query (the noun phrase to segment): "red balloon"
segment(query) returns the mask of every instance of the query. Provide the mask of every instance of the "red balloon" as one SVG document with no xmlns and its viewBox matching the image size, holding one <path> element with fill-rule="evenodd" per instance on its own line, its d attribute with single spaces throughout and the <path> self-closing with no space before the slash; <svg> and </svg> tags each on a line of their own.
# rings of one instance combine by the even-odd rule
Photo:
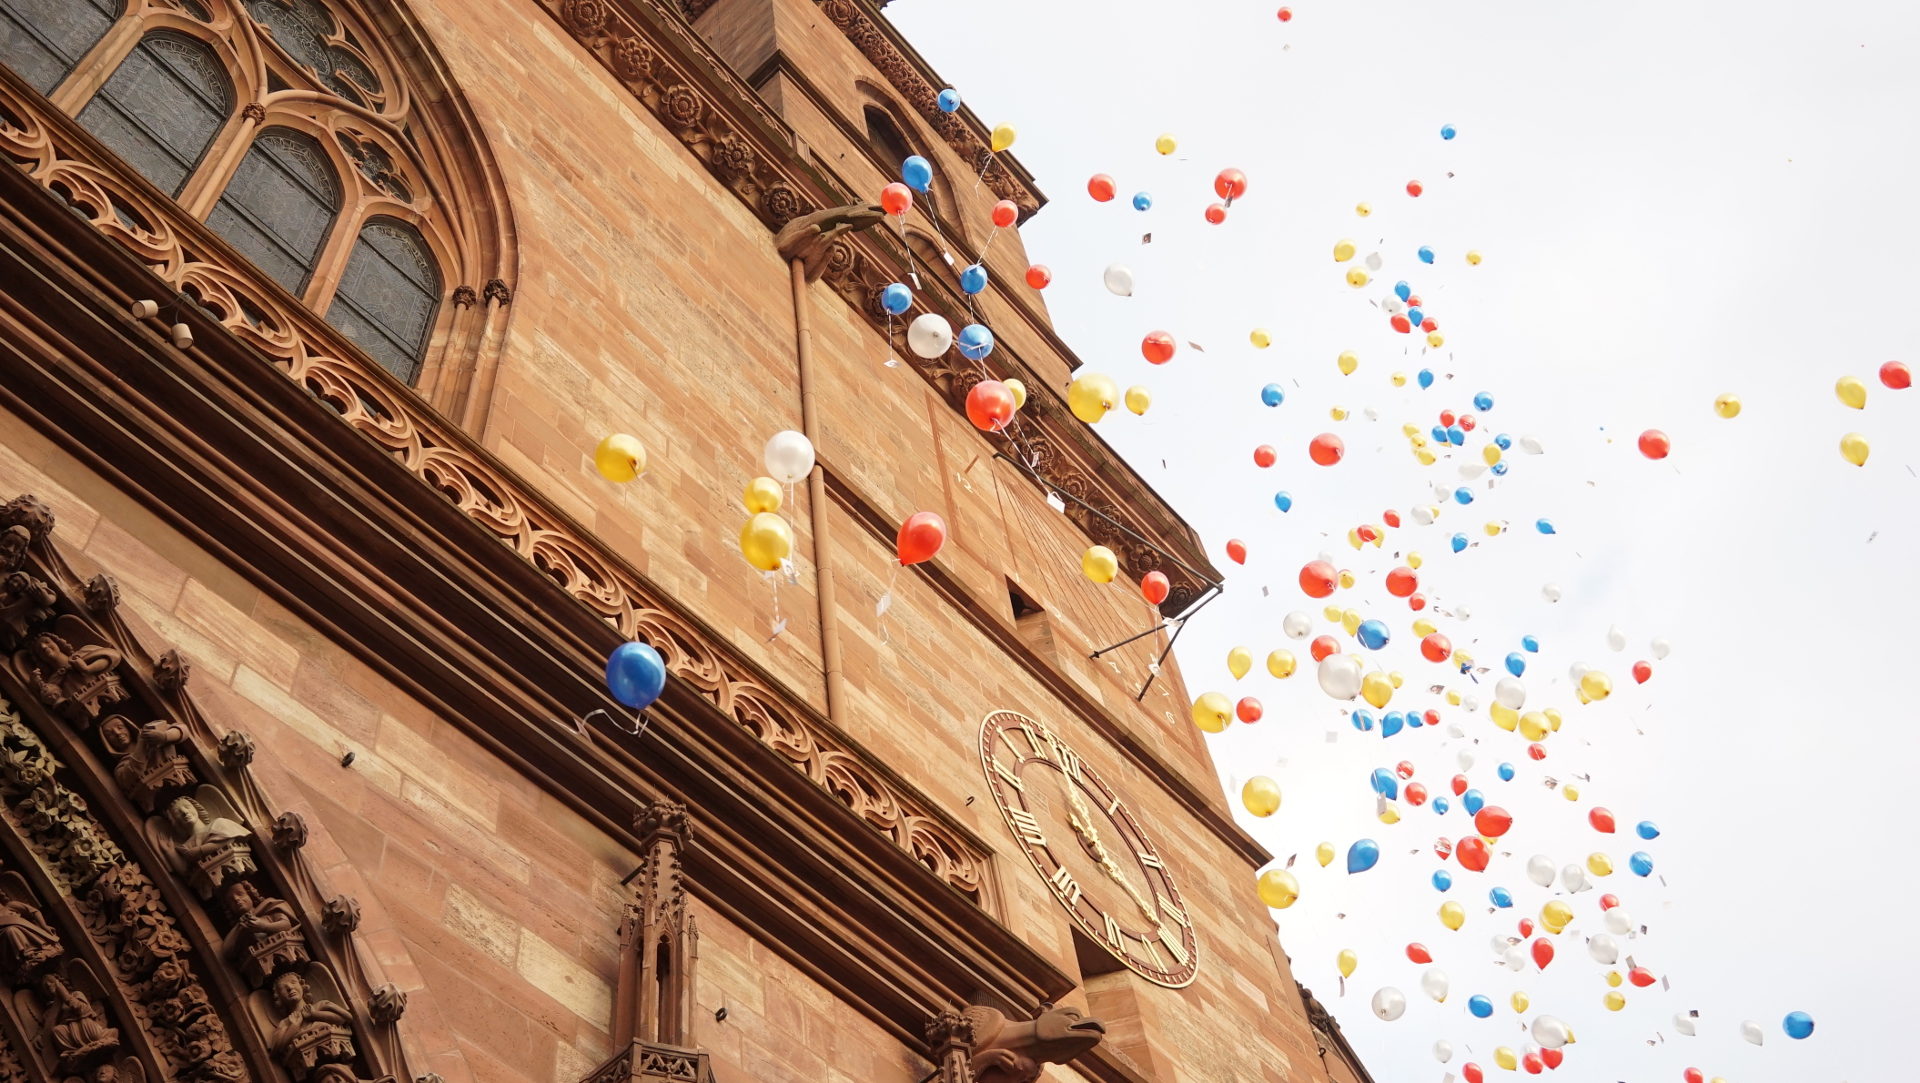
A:
<svg viewBox="0 0 1920 1083">
<path fill-rule="evenodd" d="M 1278 10 L 1277 16 L 1280 22 L 1289 22 L 1293 18 L 1293 14 L 1290 8 L 1283 7 Z"/>
<path fill-rule="evenodd" d="M 1256 467 L 1267 468 L 1273 466 L 1277 459 L 1277 451 L 1270 445 L 1260 445 L 1254 450 L 1253 457 Z"/>
<path fill-rule="evenodd" d="M 1420 329 L 1424 331 L 1430 332 L 1438 330 L 1439 326 L 1437 322 L 1434 318 L 1428 316 L 1423 318 Z"/>
<path fill-rule="evenodd" d="M 1338 572 L 1329 562 L 1322 560 L 1314 560 L 1303 566 L 1298 577 L 1300 587 L 1308 596 L 1316 599 L 1328 597 L 1334 593 L 1338 579 Z"/>
<path fill-rule="evenodd" d="M 1427 660 L 1437 663 L 1444 663 L 1452 656 L 1452 649 L 1450 641 L 1443 633 L 1435 632 L 1423 638 L 1421 645 L 1421 653 Z"/>
<path fill-rule="evenodd" d="M 1428 949 L 1422 944 L 1414 942 L 1408 944 L 1405 949 L 1407 957 L 1411 962 L 1423 965 L 1432 963 L 1432 957 Z"/>
<path fill-rule="evenodd" d="M 1599 900 L 1600 905 L 1603 911 L 1611 909 L 1621 904 L 1619 899 L 1615 894 L 1608 893 L 1602 895 Z"/>
<path fill-rule="evenodd" d="M 1141 594 L 1149 603 L 1157 606 L 1166 600 L 1170 592 L 1170 584 L 1167 576 L 1162 572 L 1156 570 L 1147 572 L 1141 579 Z"/>
<path fill-rule="evenodd" d="M 1411 609 L 1415 611 L 1420 611 L 1426 607 L 1427 601 L 1423 594 L 1415 593 L 1409 597 L 1408 602 Z"/>
<path fill-rule="evenodd" d="M 1644 988 L 1649 987 L 1656 983 L 1657 979 L 1649 970 L 1643 967 L 1635 967 L 1628 972 L 1628 980 L 1635 986 Z"/>
<path fill-rule="evenodd" d="M 1547 756 L 1547 751 L 1542 744 L 1537 743 L 1529 744 L 1528 753 L 1533 760 L 1540 761 L 1544 760 Z"/>
<path fill-rule="evenodd" d="M 1564 1062 L 1564 1049 L 1544 1049 L 1539 1053 L 1546 1067 L 1550 1069 L 1556 1069 Z"/>
<path fill-rule="evenodd" d="M 1647 661 L 1641 660 L 1634 663 L 1631 671 L 1636 683 L 1644 684 L 1652 675 L 1652 667 Z"/>
<path fill-rule="evenodd" d="M 1539 1053 L 1529 1052 L 1522 1058 L 1521 1065 L 1530 1074 L 1540 1074 L 1544 1067 L 1544 1063 Z"/>
<path fill-rule="evenodd" d="M 1473 431 L 1477 423 L 1473 415 L 1469 414 L 1461 414 L 1458 419 L 1459 426 L 1465 431 Z M 1428 326 L 1423 323 L 1423 329 L 1428 330 L 1434 330 L 1435 326 Z"/>
<path fill-rule="evenodd" d="M 1544 970 L 1554 958 L 1554 944 L 1544 936 L 1534 940 L 1531 946 L 1531 955 L 1538 968 Z"/>
<path fill-rule="evenodd" d="M 1418 587 L 1418 575 L 1412 568 L 1401 566 L 1390 570 L 1386 578 L 1386 588 L 1389 594 L 1395 597 L 1410 597 Z"/>
<path fill-rule="evenodd" d="M 1228 202 L 1243 197 L 1247 190 L 1247 180 L 1245 174 L 1237 168 L 1227 168 L 1218 173 L 1215 179 L 1214 186 L 1217 195 Z"/>
<path fill-rule="evenodd" d="M 1512 826 L 1513 818 L 1506 810 L 1497 806 L 1483 806 L 1474 818 L 1475 826 L 1481 835 L 1491 838 L 1497 838 L 1507 833 Z"/>
<path fill-rule="evenodd" d="M 982 431 L 995 432 L 1002 430 L 1011 420 L 1015 411 L 1016 401 L 1012 391 L 1004 383 L 994 380 L 984 380 L 974 386 L 968 393 L 966 401 L 966 412 L 971 422 Z"/>
<path fill-rule="evenodd" d="M 1330 466 L 1339 462 L 1344 457 L 1344 443 L 1336 434 L 1322 433 L 1312 439 L 1309 447 L 1310 457 L 1314 463 L 1324 466 Z"/>
<path fill-rule="evenodd" d="M 1531 936 L 1534 930 L 1534 921 L 1530 918 L 1521 918 L 1518 923 L 1518 927 L 1521 937 L 1526 937 Z"/>
<path fill-rule="evenodd" d="M 1379 531 L 1373 526 L 1369 524 L 1364 524 L 1356 528 L 1355 534 L 1362 542 L 1372 542 L 1380 537 Z"/>
<path fill-rule="evenodd" d="M 1453 854 L 1453 846 L 1452 842 L 1444 837 L 1436 838 L 1434 849 L 1437 856 L 1443 861 Z"/>
<path fill-rule="evenodd" d="M 1413 777 L 1415 773 L 1415 767 L 1410 761 L 1404 760 L 1398 763 L 1395 769 L 1398 776 L 1403 779 L 1408 779 Z"/>
<path fill-rule="evenodd" d="M 1645 457 L 1652 460 L 1661 460 L 1668 456 L 1671 446 L 1669 437 L 1662 430 L 1648 429 L 1638 437 L 1638 448 Z"/>
<path fill-rule="evenodd" d="M 1490 849 L 1485 840 L 1477 836 L 1468 836 L 1461 839 L 1454 849 L 1455 855 L 1462 867 L 1470 871 L 1481 872 L 1487 868 L 1490 862 L 1491 854 Z"/>
<path fill-rule="evenodd" d="M 922 563 L 932 558 L 943 547 L 948 530 L 941 516 L 933 512 L 923 511 L 909 516 L 901 526 L 897 537 L 896 550 L 900 564 L 904 566 Z"/>
<path fill-rule="evenodd" d="M 1410 295 L 1406 301 L 1407 307 L 1416 309 L 1422 307 L 1422 300 L 1416 295 Z"/>
<path fill-rule="evenodd" d="M 1102 202 L 1110 201 L 1115 197 L 1116 188 L 1114 179 L 1109 175 L 1103 173 L 1092 176 L 1088 183 L 1088 190 L 1090 195 L 1095 201 Z"/>
<path fill-rule="evenodd" d="M 1212 224 L 1220 224 L 1225 221 L 1227 214 L 1227 207 L 1221 203 L 1212 203 L 1205 209 L 1205 220 Z"/>
<path fill-rule="evenodd" d="M 1701 1070 L 1695 1067 L 1688 1067 L 1683 1072 L 1683 1077 L 1684 1083 L 1704 1083 L 1705 1077 Z"/>
<path fill-rule="evenodd" d="M 1424 720 L 1427 726 L 1439 726 L 1440 718 L 1439 712 L 1435 709 L 1428 709 L 1424 714 Z"/>
<path fill-rule="evenodd" d="M 1051 282 L 1051 271 L 1046 265 L 1034 264 L 1029 267 L 1026 273 L 1025 279 L 1030 288 L 1037 290 L 1045 289 Z"/>
<path fill-rule="evenodd" d="M 1149 333 L 1143 338 L 1141 349 L 1143 356 L 1152 364 L 1164 364 L 1173 357 L 1175 350 L 1175 341 L 1169 332 L 1155 330 Z"/>
<path fill-rule="evenodd" d="M 1610 834 L 1615 833 L 1616 827 L 1615 819 L 1611 811 L 1603 807 L 1595 807 L 1590 810 L 1588 817 L 1591 826 L 1599 832 Z"/>
<path fill-rule="evenodd" d="M 1238 538 L 1231 539 L 1226 543 L 1225 550 L 1229 558 L 1237 564 L 1245 564 L 1247 553 L 1246 544 Z"/>
<path fill-rule="evenodd" d="M 1390 528 L 1399 528 L 1401 525 L 1401 519 L 1396 510 L 1389 509 L 1383 512 L 1382 519 L 1386 526 Z"/>
<path fill-rule="evenodd" d="M 1410 334 L 1412 327 L 1409 318 L 1403 314 L 1395 314 L 1390 317 L 1390 325 L 1397 333 Z"/>
<path fill-rule="evenodd" d="M 896 216 L 904 216 L 912 205 L 912 191 L 905 183 L 895 182 L 887 185 L 882 189 L 880 201 L 884 212 Z"/>
<path fill-rule="evenodd" d="M 1405 788 L 1405 795 L 1409 804 L 1416 806 L 1423 805 L 1427 800 L 1428 792 L 1424 784 L 1416 782 L 1409 782 Z"/>
<path fill-rule="evenodd" d="M 1263 706 L 1258 699 L 1251 697 L 1244 697 L 1236 705 L 1236 716 L 1244 723 L 1253 723 L 1259 721 L 1263 714 Z"/>
<path fill-rule="evenodd" d="M 993 206 L 991 213 L 991 220 L 995 226 L 1003 228 L 1013 226 L 1018 216 L 1018 206 L 1010 200 L 1000 200 Z"/>
<path fill-rule="evenodd" d="M 1879 378 L 1886 388 L 1897 390 L 1910 388 L 1912 381 L 1911 373 L 1907 365 L 1898 361 L 1888 361 L 1879 368 Z"/>
<path fill-rule="evenodd" d="M 1440 424 L 1444 427 L 1450 427 L 1454 425 L 1457 419 L 1452 410 L 1443 410 L 1439 415 Z"/>
<path fill-rule="evenodd" d="M 1332 654 L 1340 652 L 1340 647 L 1337 641 L 1329 635 L 1322 635 L 1311 641 L 1309 649 L 1310 655 L 1314 661 L 1319 662 Z"/>
<path fill-rule="evenodd" d="M 1413 197 L 1417 197 L 1421 195 L 1424 190 L 1423 185 L 1417 180 L 1411 180 L 1406 184 L 1406 189 L 1409 195 Z"/>
<path fill-rule="evenodd" d="M 1461 796 L 1468 789 L 1470 784 L 1468 778 L 1463 774 L 1456 774 L 1450 781 L 1452 791 L 1455 796 Z"/>
<path fill-rule="evenodd" d="M 1484 1077 L 1482 1070 L 1476 1063 L 1468 1062 L 1463 1067 L 1462 1075 L 1466 1083 L 1483 1083 Z"/>
</svg>

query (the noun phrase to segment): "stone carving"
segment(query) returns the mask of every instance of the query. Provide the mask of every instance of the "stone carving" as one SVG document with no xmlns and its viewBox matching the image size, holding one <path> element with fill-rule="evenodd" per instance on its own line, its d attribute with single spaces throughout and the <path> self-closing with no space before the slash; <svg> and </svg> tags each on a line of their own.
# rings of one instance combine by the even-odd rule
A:
<svg viewBox="0 0 1920 1083">
<path fill-rule="evenodd" d="M 216 789 L 202 785 L 194 797 L 177 797 L 167 805 L 164 828 L 156 821 L 149 821 L 149 833 L 159 835 L 157 848 L 174 854 L 178 873 L 185 877 L 202 899 L 210 899 L 227 880 L 257 872 L 249 841 L 251 834 Z"/>
<path fill-rule="evenodd" d="M 351 1012 L 334 998 L 331 979 L 322 968 L 312 965 L 303 972 L 285 972 L 273 979 L 269 1004 L 261 1003 L 262 993 L 255 993 L 255 1011 L 265 1013 L 272 1022 L 267 1034 L 268 1046 L 276 1059 L 297 1083 L 357 1083 L 350 1065 L 357 1056 L 353 1037 Z"/>
<path fill-rule="evenodd" d="M 249 735 L 239 731 L 229 731 L 219 739 L 219 751 L 221 762 L 230 769 L 239 769 L 248 766 L 253 760 L 255 753 L 255 745 Z"/>
<path fill-rule="evenodd" d="M 691 1045 L 693 1005 L 697 989 L 698 934 L 695 920 L 688 908 L 680 856 L 690 837 L 685 806 L 668 801 L 651 801 L 635 815 L 634 828 L 642 838 L 643 861 L 634 878 L 635 894 L 627 906 L 619 932 L 619 954 L 611 1035 L 617 1047 L 632 1041 L 676 1047 Z"/>
<path fill-rule="evenodd" d="M 1313 1030 L 1319 1053 L 1324 1056 L 1328 1051 L 1334 1035 L 1339 1031 L 1338 1023 L 1312 993 L 1311 990 L 1296 982 L 1296 986 L 1302 999 L 1308 1023 Z"/>
<path fill-rule="evenodd" d="M 0 580 L 0 649 L 11 649 L 19 645 L 33 628 L 51 619 L 54 615 L 55 594 L 45 583 L 28 572 L 15 570 L 7 573 Z M 24 532 L 22 528 L 12 527 L 9 532 Z"/>
<path fill-rule="evenodd" d="M 17 872 L 0 873 L 0 976 L 13 985 L 25 984 L 27 977 L 65 953 L 57 935 L 34 902 L 30 890 Z"/>
<path fill-rule="evenodd" d="M 98 919 L 92 929 L 95 936 L 104 943 L 122 976 L 145 975 L 164 960 L 177 958 L 189 948 L 166 912 L 157 887 L 130 865 L 114 867 L 96 880 L 88 898 Z"/>
<path fill-rule="evenodd" d="M 793 219 L 780 229 L 775 238 L 776 249 L 788 262 L 798 258 L 805 263 L 807 282 L 817 281 L 828 268 L 827 252 L 830 246 L 845 234 L 867 230 L 885 220 L 885 213 L 878 204 L 856 203 L 846 206 L 817 210 Z"/>
<path fill-rule="evenodd" d="M 972 1054 L 969 1066 L 973 1083 L 1035 1083 L 1047 1063 L 1067 1063 L 1092 1049 L 1104 1039 L 1105 1029 L 1099 1021 L 1085 1016 L 1077 1009 L 1065 1006 L 1048 1008 L 1032 1020 L 1016 1022 L 990 1007 L 972 1006 L 964 1014 L 973 1029 Z"/>
<path fill-rule="evenodd" d="M 16 664 L 42 702 L 83 729 L 98 717 L 102 708 L 125 701 L 129 696 L 116 670 L 124 658 L 118 650 L 94 642 L 85 624 L 73 616 L 63 616 L 54 623 L 55 631 L 41 632 L 33 636 L 25 649 L 16 654 Z"/>
<path fill-rule="evenodd" d="M 157 686 L 164 692 L 176 695 L 184 691 L 191 672 L 191 666 L 175 649 L 168 649 L 154 663 L 153 677 Z"/>
<path fill-rule="evenodd" d="M 169 788 L 191 785 L 198 780 L 187 758 L 178 748 L 188 738 L 185 728 L 168 720 L 154 720 L 136 728 L 126 718 L 114 714 L 101 723 L 101 739 L 108 751 L 120 757 L 113 771 L 115 779 L 129 799 L 145 813 L 154 813 L 157 796 Z"/>
<path fill-rule="evenodd" d="M 40 987 L 48 1006 L 42 1021 L 59 1065 L 63 1071 L 75 1072 L 98 1055 L 116 1049 L 119 1044 L 119 1031 L 107 1024 L 104 1014 L 88 994 L 53 973 L 42 977 Z"/>
<path fill-rule="evenodd" d="M 708 1054 L 688 1049 L 655 1045 L 636 1040 L 622 1048 L 583 1079 L 581 1083 L 715 1083 Z"/>
<path fill-rule="evenodd" d="M 33 537 L 29 529 L 23 525 L 13 524 L 0 531 L 0 571 L 11 571 L 20 568 L 25 562 Z"/>
<path fill-rule="evenodd" d="M 276 818 L 272 828 L 272 837 L 275 846 L 283 850 L 295 850 L 305 845 L 308 838 L 308 829 L 303 817 L 293 811 L 286 811 Z"/>
<path fill-rule="evenodd" d="M 472 286 L 462 284 L 453 290 L 451 296 L 451 302 L 457 308 L 465 309 L 473 307 L 478 301 L 478 294 Z"/>
<path fill-rule="evenodd" d="M 86 583 L 84 590 L 84 601 L 87 609 L 97 615 L 104 616 L 116 609 L 119 603 L 119 592 L 116 580 L 106 574 L 97 574 Z"/>
<path fill-rule="evenodd" d="M 501 278 L 492 278 L 487 281 L 483 289 L 483 295 L 485 299 L 504 307 L 510 304 L 512 300 L 512 290 Z"/>
<path fill-rule="evenodd" d="M 935 1077 L 942 1083 L 968 1083 L 971 1076 L 971 1061 L 974 1036 L 973 1022 L 969 1016 L 949 1010 L 942 1010 L 930 1020 L 926 1029 L 926 1036 L 930 1056 L 936 1066 Z"/>
<path fill-rule="evenodd" d="M 383 984 L 373 991 L 368 1001 L 369 1013 L 374 1022 L 387 1025 L 396 1024 L 406 1011 L 407 994 L 392 982 Z"/>
<path fill-rule="evenodd" d="M 359 905 L 355 899 L 344 894 L 337 894 L 327 899 L 323 906 L 322 920 L 323 926 L 327 931 L 337 934 L 345 934 L 357 929 L 361 919 L 361 911 Z"/>
<path fill-rule="evenodd" d="M 253 987 L 260 987 L 279 970 L 302 967 L 311 961 L 292 905 L 281 899 L 264 895 L 248 880 L 236 880 L 228 884 L 222 895 L 232 924 L 224 940 L 224 947 Z"/>
<path fill-rule="evenodd" d="M 23 494 L 0 506 L 0 522 L 10 526 L 19 526 L 27 529 L 29 541 L 36 542 L 44 540 L 51 534 L 55 520 L 51 508 L 32 494 Z"/>
</svg>

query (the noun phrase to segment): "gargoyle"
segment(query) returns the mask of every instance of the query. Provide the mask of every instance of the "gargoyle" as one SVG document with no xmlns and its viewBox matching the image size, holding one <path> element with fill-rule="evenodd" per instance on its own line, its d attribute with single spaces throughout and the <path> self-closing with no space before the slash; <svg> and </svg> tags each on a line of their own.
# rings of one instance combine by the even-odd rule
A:
<svg viewBox="0 0 1920 1083">
<path fill-rule="evenodd" d="M 970 1067 L 975 1083 L 1035 1083 L 1047 1063 L 1068 1063 L 1098 1045 L 1104 1039 L 1104 1025 L 1073 1007 L 1052 1007 L 1031 1020 L 1015 1022 L 996 1010 L 976 1005 L 969 1008 L 964 1015 L 973 1027 L 973 1040 Z"/>
<path fill-rule="evenodd" d="M 852 204 L 844 206 L 818 210 L 796 218 L 786 224 L 776 235 L 775 242 L 779 254 L 788 261 L 799 259 L 803 261 L 808 283 L 817 282 L 827 268 L 827 250 L 838 238 L 849 233 L 864 231 L 884 220 L 886 214 L 878 204 Z"/>
</svg>

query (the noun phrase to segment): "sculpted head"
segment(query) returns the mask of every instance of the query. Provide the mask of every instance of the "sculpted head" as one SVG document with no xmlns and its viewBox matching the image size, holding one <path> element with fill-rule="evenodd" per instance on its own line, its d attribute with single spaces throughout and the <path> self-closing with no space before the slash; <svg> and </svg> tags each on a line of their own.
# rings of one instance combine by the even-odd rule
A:
<svg viewBox="0 0 1920 1083">
<path fill-rule="evenodd" d="M 287 972 L 275 978 L 272 987 L 274 1001 L 281 1010 L 290 1012 L 305 1001 L 307 992 L 307 983 L 298 973 Z"/>
<path fill-rule="evenodd" d="M 1101 1042 L 1105 1034 L 1104 1027 L 1099 1021 L 1070 1006 L 1060 1006 L 1047 1010 L 1034 1019 L 1036 1042 L 1047 1051 L 1049 1061 L 1060 1063 L 1070 1060 L 1090 1050 Z"/>
</svg>

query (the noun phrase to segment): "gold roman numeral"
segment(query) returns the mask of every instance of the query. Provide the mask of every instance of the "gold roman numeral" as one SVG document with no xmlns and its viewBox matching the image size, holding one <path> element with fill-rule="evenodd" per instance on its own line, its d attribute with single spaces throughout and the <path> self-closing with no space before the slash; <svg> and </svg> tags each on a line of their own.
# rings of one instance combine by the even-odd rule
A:
<svg viewBox="0 0 1920 1083">
<path fill-rule="evenodd" d="M 1188 915 L 1177 905 L 1167 898 L 1156 893 L 1155 898 L 1161 913 L 1182 927 L 1190 927 Z"/>
<path fill-rule="evenodd" d="M 1123 938 L 1123 934 L 1117 922 L 1112 915 L 1103 912 L 1102 916 L 1104 920 L 1105 930 L 1108 943 L 1111 947 L 1117 950 L 1121 948 Z"/>
<path fill-rule="evenodd" d="M 1015 808 L 1007 808 L 1006 814 L 1017 836 L 1029 845 L 1044 848 L 1048 846 L 1045 837 L 1036 818 L 1027 810 Z"/>
<path fill-rule="evenodd" d="M 1106 808 L 1106 814 L 1110 817 L 1115 816 L 1121 805 L 1121 798 L 1116 794 Z"/>
<path fill-rule="evenodd" d="M 1164 866 L 1157 854 L 1149 852 L 1137 852 L 1136 856 L 1142 865 L 1147 868 L 1164 870 Z"/>
<path fill-rule="evenodd" d="M 1159 935 L 1160 942 L 1165 945 L 1171 955 L 1183 966 L 1187 964 L 1190 957 L 1182 941 L 1182 937 L 1167 926 L 1162 926 Z"/>
<path fill-rule="evenodd" d="M 1071 909 L 1078 906 L 1081 896 L 1081 889 L 1067 868 L 1063 867 L 1058 868 L 1050 878 L 1051 883 L 1063 897 L 1067 905 Z"/>
<path fill-rule="evenodd" d="M 1053 750 L 1058 764 L 1063 774 L 1069 779 L 1076 782 L 1081 781 L 1081 760 L 1076 752 L 1056 740 L 1053 744 Z"/>
<path fill-rule="evenodd" d="M 1167 969 L 1165 962 L 1159 952 L 1155 941 L 1150 938 L 1143 937 L 1139 940 L 1155 968 L 1163 971 Z"/>
<path fill-rule="evenodd" d="M 1016 791 L 1024 792 L 1024 784 L 1017 773 L 996 759 L 993 763 L 995 772 L 1005 783 Z"/>
</svg>

